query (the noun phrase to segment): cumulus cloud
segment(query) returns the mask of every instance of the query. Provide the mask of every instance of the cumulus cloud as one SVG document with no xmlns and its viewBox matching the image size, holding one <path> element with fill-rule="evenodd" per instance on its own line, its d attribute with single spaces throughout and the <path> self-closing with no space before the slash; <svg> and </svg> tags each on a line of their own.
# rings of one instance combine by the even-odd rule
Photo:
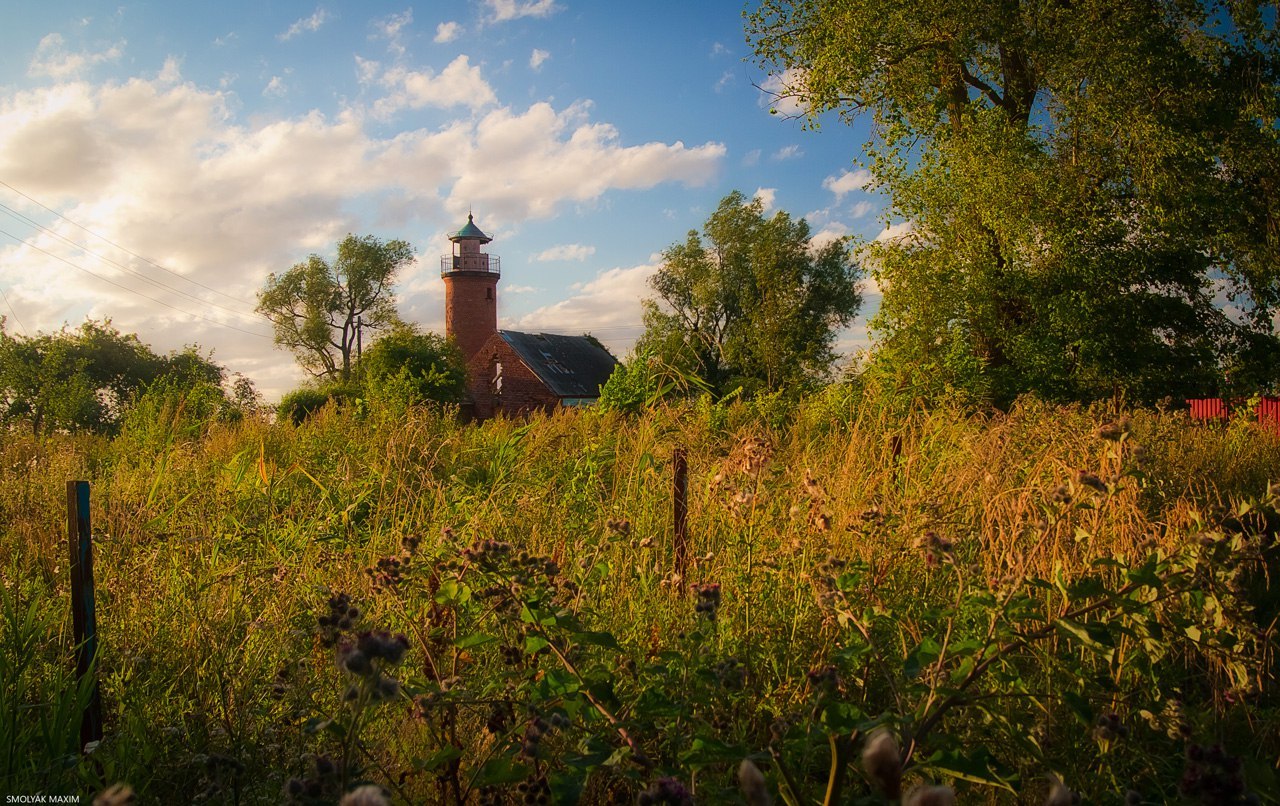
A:
<svg viewBox="0 0 1280 806">
<path fill-rule="evenodd" d="M 653 295 L 647 281 L 659 269 L 658 256 L 653 256 L 650 263 L 627 268 L 614 268 L 599 273 L 591 280 L 578 287 L 573 295 L 566 299 L 538 309 L 513 322 L 515 328 L 527 332 L 592 333 L 616 355 L 624 355 L 643 331 L 641 299 Z"/>
<path fill-rule="evenodd" d="M 710 142 L 690 148 L 680 141 L 669 143 L 652 142 L 631 146 L 622 145 L 617 128 L 607 123 L 592 123 L 587 116 L 589 104 L 576 104 L 561 112 L 540 101 L 521 114 L 505 107 L 487 113 L 476 125 L 474 150 L 466 157 L 466 166 L 452 191 L 464 210 L 468 199 L 500 216 L 522 219 L 547 217 L 564 201 L 584 202 L 596 199 L 608 189 L 647 189 L 663 182 L 678 181 L 691 186 L 703 185 L 713 177 L 726 149 L 723 144 Z"/>
<path fill-rule="evenodd" d="M 503 22 L 526 17 L 545 18 L 563 9 L 552 0 L 483 0 L 484 5 L 490 10 L 489 20 L 494 23 Z"/>
<path fill-rule="evenodd" d="M 418 109 L 426 107 L 446 108 L 460 106 L 478 109 L 494 104 L 497 100 L 495 92 L 483 77 L 479 66 L 472 66 L 466 54 L 457 57 L 438 73 L 429 70 L 412 70 L 398 66 L 390 68 L 381 74 L 372 73 L 376 81 L 392 91 L 374 105 L 374 114 L 380 118 L 386 118 L 404 109 Z"/>
<path fill-rule="evenodd" d="M 838 175 L 829 176 L 823 181 L 822 186 L 836 195 L 838 201 L 850 192 L 866 189 L 873 181 L 872 175 L 866 169 L 859 169 L 854 171 L 843 171 Z"/>
<path fill-rule="evenodd" d="M 533 260 L 540 262 L 584 261 L 594 254 L 596 250 L 594 246 L 578 244 L 567 244 L 554 246 L 543 251 L 534 256 Z"/>
<path fill-rule="evenodd" d="M 263 90 L 262 95 L 266 97 L 282 97 L 286 94 L 287 90 L 283 80 L 280 76 L 273 76 Z"/>
<path fill-rule="evenodd" d="M 791 68 L 781 73 L 769 75 L 760 85 L 761 95 L 760 104 L 779 114 L 790 117 L 804 115 L 807 111 L 806 94 L 804 90 L 805 72 L 798 68 Z"/>
<path fill-rule="evenodd" d="M 802 157 L 804 153 L 798 145 L 793 144 L 783 147 L 770 156 L 775 161 L 784 161 Z"/>
<path fill-rule="evenodd" d="M 277 396 L 300 379 L 290 355 L 272 348 L 269 325 L 253 314 L 254 297 L 268 273 L 286 270 L 309 252 L 327 254 L 347 232 L 363 232 L 392 219 L 413 229 L 454 223 L 471 202 L 498 221 L 517 222 L 553 214 L 564 205 L 591 203 L 619 189 L 644 189 L 666 182 L 704 183 L 713 177 L 726 151 L 720 143 L 642 142 L 628 145 L 611 124 L 591 120 L 588 103 L 559 109 L 542 102 L 521 110 L 497 105 L 487 84 L 489 112 L 392 134 L 358 110 L 277 117 L 241 117 L 235 94 L 182 80 L 176 61 L 155 77 L 97 84 L 77 81 L 0 96 L 0 178 L 88 229 L 130 249 L 128 254 L 102 242 L 94 246 L 120 264 L 105 263 L 40 231 L 14 232 L 27 243 L 0 241 L 0 282 L 28 328 L 47 330 L 88 317 L 111 317 L 122 330 L 143 332 L 156 349 L 174 349 L 192 341 L 218 345 L 217 360 L 260 381 L 268 396 Z M 617 299 L 633 316 L 590 310 L 589 302 L 610 299 L 638 275 L 633 270 L 616 270 L 585 286 L 551 315 L 544 328 L 559 332 L 637 324 L 640 283 Z M 399 307 L 406 317 L 430 326 L 439 322 L 440 282 L 433 260 L 421 260 L 401 277 Z M 473 69 L 464 57 L 418 88 L 410 72 L 395 73 L 388 91 L 405 94 L 405 103 L 447 99 L 431 83 L 447 74 L 465 81 Z M 86 233 L 0 187 L 0 198 L 63 236 L 89 246 Z M 120 266 L 166 281 L 205 301 L 206 305 L 143 282 Z M 387 74 L 372 62 L 365 66 L 376 90 Z M 175 273 L 168 276 L 135 256 L 143 255 Z"/>
<path fill-rule="evenodd" d="M 406 48 L 403 42 L 403 32 L 413 22 L 413 13 L 411 8 L 399 14 L 393 14 L 375 21 L 371 25 L 374 31 L 373 37 L 379 38 L 387 41 L 389 52 L 398 57 L 405 56 Z"/>
<path fill-rule="evenodd" d="M 529 63 L 531 69 L 538 71 L 544 62 L 550 58 L 551 54 L 547 51 L 535 48 L 532 52 Z"/>
<path fill-rule="evenodd" d="M 904 221 L 888 226 L 877 235 L 875 241 L 901 241 L 909 237 L 914 230 L 913 226 L 911 221 Z"/>
<path fill-rule="evenodd" d="M 760 199 L 766 212 L 773 210 L 775 208 L 776 194 L 776 188 L 767 188 L 761 187 L 756 190 L 752 197 Z"/>
<path fill-rule="evenodd" d="M 288 29 L 277 36 L 277 40 L 284 42 L 295 38 L 305 33 L 312 33 L 318 31 L 326 22 L 332 18 L 328 11 L 322 8 L 318 8 L 308 17 L 302 18 L 294 22 Z"/>
<path fill-rule="evenodd" d="M 441 44 L 451 42 L 459 38 L 462 32 L 462 27 L 457 21 L 440 22 L 437 26 L 436 32 L 433 42 Z"/>
<path fill-rule="evenodd" d="M 42 38 L 28 67 L 28 75 L 35 77 L 48 77 L 56 79 L 65 79 L 79 76 L 91 68 L 100 64 L 117 61 L 124 52 L 125 43 L 121 41 L 100 52 L 71 52 L 67 50 L 65 40 L 61 34 L 51 33 Z"/>
</svg>

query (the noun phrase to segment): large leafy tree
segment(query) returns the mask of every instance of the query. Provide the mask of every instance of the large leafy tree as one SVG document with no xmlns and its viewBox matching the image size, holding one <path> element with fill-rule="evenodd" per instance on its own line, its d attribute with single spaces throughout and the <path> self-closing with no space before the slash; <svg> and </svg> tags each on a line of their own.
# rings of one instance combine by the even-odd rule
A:
<svg viewBox="0 0 1280 806">
<path fill-rule="evenodd" d="M 0 317 L 0 425 L 28 427 L 34 434 L 83 430 L 105 432 L 115 430 L 129 404 L 148 387 L 162 380 L 184 389 L 201 383 L 220 388 L 226 371 L 193 346 L 163 356 L 156 353 L 133 334 L 122 334 L 108 321 L 87 321 L 77 329 L 27 337 L 8 334 Z"/>
<path fill-rule="evenodd" d="M 833 109 L 847 121 L 863 117 L 873 124 L 864 164 L 889 195 L 892 216 L 911 222 L 910 235 L 863 246 L 885 294 L 875 326 L 880 332 L 880 360 L 1003 403 L 1025 390 L 1058 399 L 1090 399 L 1122 392 L 1140 399 L 1218 391 L 1229 382 L 1254 389 L 1277 380 L 1276 312 L 1280 301 L 1280 72 L 1274 5 L 1170 0 L 1080 0 L 1076 2 L 997 0 L 765 0 L 746 25 L 756 53 L 814 123 Z"/>
<path fill-rule="evenodd" d="M 819 246 L 811 242 L 808 224 L 780 211 L 766 218 L 760 198 L 749 200 L 736 191 L 723 199 L 700 233 L 691 230 L 685 242 L 671 246 L 663 254 L 661 267 L 649 282 L 658 297 L 645 301 L 645 330 L 636 353 L 648 351 L 668 364 L 698 376 L 717 392 L 726 393 L 740 386 L 747 391 L 797 389 L 825 376 L 831 368 L 837 331 L 851 321 L 859 306 L 858 273 L 842 240 Z"/>
<path fill-rule="evenodd" d="M 413 247 L 401 240 L 382 241 L 372 236 L 349 235 L 338 244 L 337 257 L 332 263 L 315 253 L 281 275 L 271 274 L 259 296 L 258 311 L 273 322 L 276 343 L 291 350 L 304 370 L 319 378 L 348 381 L 366 328 L 375 329 L 398 322 L 391 288 L 398 271 L 413 260 Z"/>
</svg>

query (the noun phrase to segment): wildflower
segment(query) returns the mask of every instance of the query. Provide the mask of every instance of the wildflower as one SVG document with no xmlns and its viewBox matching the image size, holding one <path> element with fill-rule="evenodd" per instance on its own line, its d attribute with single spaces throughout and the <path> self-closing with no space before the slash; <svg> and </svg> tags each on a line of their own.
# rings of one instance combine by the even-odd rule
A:
<svg viewBox="0 0 1280 806">
<path fill-rule="evenodd" d="M 902 764 L 898 743 L 891 733 L 883 729 L 877 729 L 869 738 L 863 750 L 862 757 L 863 768 L 868 777 L 891 799 L 899 797 L 901 790 Z"/>
<path fill-rule="evenodd" d="M 749 759 L 744 759 L 738 767 L 738 783 L 744 799 L 749 806 L 770 806 L 772 801 L 767 789 L 765 777 L 758 767 Z"/>
<path fill-rule="evenodd" d="M 657 806 L 661 805 L 680 806 L 693 806 L 694 801 L 687 789 L 681 782 L 674 778 L 664 777 L 652 783 L 645 791 L 641 793 L 637 801 L 640 806 Z"/>
<path fill-rule="evenodd" d="M 1065 505 L 1071 503 L 1072 497 L 1070 489 L 1065 485 L 1058 485 L 1055 489 L 1052 495 L 1052 500 L 1056 503 Z"/>
<path fill-rule="evenodd" d="M 721 602 L 721 591 L 719 583 L 710 582 L 708 583 L 695 583 L 690 587 L 697 599 L 695 606 L 695 612 L 713 622 Z"/>
<path fill-rule="evenodd" d="M 1107 484 L 1097 475 L 1082 469 L 1078 471 L 1076 479 L 1077 483 L 1091 488 L 1099 492 L 1104 493 L 1108 492 Z"/>
<path fill-rule="evenodd" d="M 950 787 L 937 785 L 928 785 L 914 788 L 903 798 L 903 806 L 953 806 L 956 802 L 954 793 Z"/>
<path fill-rule="evenodd" d="M 1207 747 L 1189 743 L 1186 754 L 1186 764 L 1179 788 L 1184 796 L 1197 798 L 1203 803 L 1240 803 L 1247 797 L 1243 778 L 1242 765 L 1239 758 L 1228 755 L 1220 744 Z"/>
<path fill-rule="evenodd" d="M 372 784 L 368 784 L 359 787 L 343 796 L 338 806 L 387 806 L 388 802 L 385 791 L 380 787 Z"/>
<path fill-rule="evenodd" d="M 1129 433 L 1130 427 L 1130 419 L 1126 416 L 1114 422 L 1103 423 L 1095 432 L 1096 436 L 1106 441 L 1116 442 L 1121 440 L 1123 436 Z"/>
<path fill-rule="evenodd" d="M 925 560 L 930 567 L 935 566 L 941 561 L 954 562 L 954 544 L 949 539 L 943 538 L 932 531 L 928 531 L 918 539 L 915 544 L 916 548 L 924 550 Z"/>
</svg>

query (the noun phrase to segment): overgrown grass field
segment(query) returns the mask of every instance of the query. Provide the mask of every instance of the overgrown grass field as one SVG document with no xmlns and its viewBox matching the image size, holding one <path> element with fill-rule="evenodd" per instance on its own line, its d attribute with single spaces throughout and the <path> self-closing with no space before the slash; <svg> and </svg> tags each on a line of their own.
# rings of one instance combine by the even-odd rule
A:
<svg viewBox="0 0 1280 806">
<path fill-rule="evenodd" d="M 1247 422 L 1195 427 L 1183 413 L 1066 408 L 1027 402 L 1002 415 L 917 405 L 838 384 L 800 403 L 680 404 L 634 418 L 593 410 L 466 426 L 444 411 L 325 410 L 304 423 L 213 422 L 172 401 L 138 407 L 116 438 L 4 436 L 0 449 L 0 792 L 93 794 L 125 781 L 143 802 L 332 803 L 364 782 L 382 786 L 393 802 L 889 803 L 926 784 L 951 785 L 961 802 L 1043 802 L 1070 789 L 1090 802 L 1276 802 L 1280 728 L 1275 665 L 1280 439 Z M 65 482 L 91 481 L 105 739 L 86 759 L 79 755 L 65 521 Z M 689 457 L 688 567 L 678 569 L 672 522 L 672 454 L 680 447 Z"/>
</svg>

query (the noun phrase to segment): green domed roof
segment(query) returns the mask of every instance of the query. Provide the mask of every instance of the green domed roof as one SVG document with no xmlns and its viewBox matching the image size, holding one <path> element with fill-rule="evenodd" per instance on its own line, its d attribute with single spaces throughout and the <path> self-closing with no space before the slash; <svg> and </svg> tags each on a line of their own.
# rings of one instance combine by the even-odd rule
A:
<svg viewBox="0 0 1280 806">
<path fill-rule="evenodd" d="M 468 218 L 468 222 L 459 230 L 449 236 L 450 241 L 469 240 L 478 240 L 482 243 L 488 243 L 492 241 L 492 238 L 488 236 L 475 225 L 473 220 L 473 216 L 469 213 Z"/>
</svg>

